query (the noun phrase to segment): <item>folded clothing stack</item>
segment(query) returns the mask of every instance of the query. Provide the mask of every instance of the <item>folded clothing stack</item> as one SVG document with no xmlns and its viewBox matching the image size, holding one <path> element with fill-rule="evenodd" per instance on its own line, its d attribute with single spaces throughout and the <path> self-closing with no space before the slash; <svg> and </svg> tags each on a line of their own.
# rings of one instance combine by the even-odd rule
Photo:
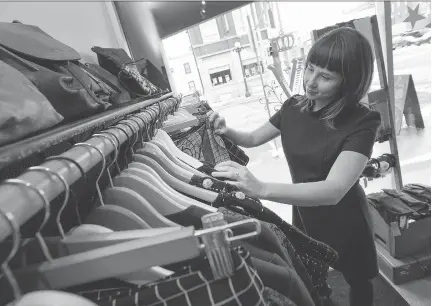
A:
<svg viewBox="0 0 432 306">
<path fill-rule="evenodd" d="M 430 217 L 431 209 L 431 187 L 421 184 L 406 184 L 401 191 L 399 191 L 392 189 L 383 189 L 383 192 L 368 194 L 368 200 L 369 204 L 376 209 L 388 224 L 395 221 L 399 222 L 400 218 L 404 217 L 409 219 L 418 220 L 426 217 Z"/>
</svg>

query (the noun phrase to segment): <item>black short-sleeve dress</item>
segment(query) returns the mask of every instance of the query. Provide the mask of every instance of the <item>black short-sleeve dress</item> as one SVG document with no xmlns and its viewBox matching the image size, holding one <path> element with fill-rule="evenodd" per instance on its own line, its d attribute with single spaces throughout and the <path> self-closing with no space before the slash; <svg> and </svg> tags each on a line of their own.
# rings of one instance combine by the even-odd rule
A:
<svg viewBox="0 0 432 306">
<path fill-rule="evenodd" d="M 328 129 L 320 118 L 322 110 L 301 112 L 300 108 L 296 106 L 299 96 L 294 96 L 286 101 L 280 110 L 270 118 L 270 122 L 280 130 L 283 149 L 291 172 L 293 183 L 300 183 L 313 182 L 325 180 L 333 164 L 342 151 L 354 151 L 365 155 L 370 158 L 377 130 L 381 122 L 379 113 L 371 110 L 364 106 L 350 106 L 344 109 L 337 117 L 335 123 L 336 130 Z M 308 235 L 333 247 L 339 253 L 339 259 L 334 268 L 341 271 L 348 278 L 374 278 L 378 273 L 377 258 L 367 200 L 363 189 L 358 180 L 338 204 L 331 206 L 297 207 L 305 230 Z"/>
</svg>

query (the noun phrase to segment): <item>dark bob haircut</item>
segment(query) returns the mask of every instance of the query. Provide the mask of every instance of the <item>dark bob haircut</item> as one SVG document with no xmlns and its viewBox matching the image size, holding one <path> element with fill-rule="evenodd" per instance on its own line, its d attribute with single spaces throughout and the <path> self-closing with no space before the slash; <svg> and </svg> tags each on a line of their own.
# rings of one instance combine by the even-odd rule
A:
<svg viewBox="0 0 432 306">
<path fill-rule="evenodd" d="M 321 119 L 325 121 L 326 126 L 335 130 L 335 119 L 346 106 L 358 104 L 367 93 L 371 84 L 374 70 L 374 58 L 372 48 L 367 39 L 357 30 L 347 27 L 342 27 L 330 31 L 318 39 L 313 45 L 307 57 L 305 64 L 305 69 L 309 63 L 329 70 L 338 73 L 342 76 L 342 81 L 339 94 L 331 104 L 325 107 Z M 314 102 L 309 100 L 303 95 L 298 101 L 297 105 L 304 111 L 310 110 Z M 305 88 L 305 83 L 302 87 Z"/>
</svg>

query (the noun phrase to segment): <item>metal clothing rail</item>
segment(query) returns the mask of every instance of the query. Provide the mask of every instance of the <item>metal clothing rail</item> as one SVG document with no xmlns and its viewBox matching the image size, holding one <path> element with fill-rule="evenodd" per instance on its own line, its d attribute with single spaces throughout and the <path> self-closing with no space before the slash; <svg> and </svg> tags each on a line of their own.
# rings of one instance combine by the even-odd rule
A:
<svg viewBox="0 0 432 306">
<path fill-rule="evenodd" d="M 21 226 L 42 209 L 44 208 L 44 203 L 40 195 L 33 189 L 18 185 L 4 184 L 0 183 L 0 209 L 4 212 L 9 212 L 14 216 L 14 220 Z M 43 192 L 48 201 L 50 202 L 65 191 L 64 183 L 53 175 L 39 171 L 26 171 L 16 179 L 29 183 L 34 187 Z M 85 173 L 102 161 L 102 157 L 98 151 L 90 147 L 76 146 L 60 155 L 75 160 L 82 168 Z M 66 160 L 50 160 L 40 165 L 57 173 L 65 179 L 69 186 L 81 178 L 81 172 L 76 165 Z M 104 153 L 105 157 L 115 150 L 113 143 L 107 139 L 95 136 L 85 142 L 96 147 Z M 123 125 L 121 122 L 104 130 L 114 134 L 122 145 L 128 139 L 125 133 L 114 127 Z M 0 218 L 0 242 L 11 234 L 11 229 L 6 221 Z M 147 105 L 153 104 L 156 101 L 147 101 L 133 107 L 127 109 L 129 113 L 140 109 Z M 120 113 L 108 115 L 97 120 L 104 121 L 109 120 L 117 116 L 126 115 L 126 109 Z M 123 122 L 130 122 L 130 125 L 136 126 L 140 120 L 136 120 L 124 119 Z M 175 111 L 175 106 L 178 105 L 177 101 L 172 101 L 171 111 Z M 167 95 L 156 100 L 160 101 L 170 97 L 172 95 Z M 124 129 L 123 130 L 128 132 L 129 139 L 132 135 L 132 130 Z M 140 124 L 140 129 L 144 128 L 144 123 Z M 139 114 L 147 111 L 143 110 Z M 133 114 L 130 118 L 134 118 Z"/>
<path fill-rule="evenodd" d="M 42 152 L 51 147 L 97 127 L 123 117 L 128 114 L 138 111 L 159 101 L 162 101 L 173 96 L 171 92 L 160 97 L 147 100 L 131 105 L 107 111 L 103 113 L 72 123 L 64 125 L 47 132 L 0 148 L 0 171 L 9 164 L 22 160 L 34 154 Z"/>
</svg>

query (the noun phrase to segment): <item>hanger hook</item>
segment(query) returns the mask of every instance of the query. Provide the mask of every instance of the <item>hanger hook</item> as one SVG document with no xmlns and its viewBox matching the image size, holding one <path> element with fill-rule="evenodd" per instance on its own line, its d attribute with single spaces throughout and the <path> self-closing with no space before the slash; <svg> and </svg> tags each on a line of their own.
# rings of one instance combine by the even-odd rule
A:
<svg viewBox="0 0 432 306">
<path fill-rule="evenodd" d="M 141 142 L 141 146 L 144 141 L 143 140 L 143 127 L 145 126 L 145 122 L 144 119 L 139 117 L 140 116 L 133 115 L 128 117 L 128 120 L 131 120 L 137 124 L 138 128 L 138 133 L 137 138 L 140 138 Z M 136 119 L 140 119 L 143 124 L 142 126 Z"/>
<path fill-rule="evenodd" d="M 152 108 L 148 108 L 145 112 L 144 115 L 148 116 L 149 119 L 147 123 L 146 130 L 147 141 L 150 141 L 151 139 L 150 134 L 150 130 L 152 123 L 154 117 L 152 116 L 155 114 L 153 109 Z"/>
<path fill-rule="evenodd" d="M 147 127 L 148 123 L 146 121 L 147 117 L 143 118 L 142 116 L 146 116 L 146 114 L 145 112 L 141 112 L 143 113 L 135 114 L 135 118 L 141 120 L 142 124 L 141 131 L 141 148 L 144 148 L 146 143 L 144 137 L 144 132 L 145 130 L 147 135 Z"/>
<path fill-rule="evenodd" d="M 143 112 L 139 114 L 139 118 L 142 119 L 145 124 L 143 128 L 143 134 L 144 136 L 144 130 L 147 138 L 147 142 L 148 141 L 152 140 L 149 137 L 149 127 L 151 119 L 152 119 L 151 114 L 150 114 L 146 111 Z M 145 146 L 145 142 L 143 138 L 143 142 Z M 141 118 L 141 116 L 144 116 L 144 118 Z"/>
<path fill-rule="evenodd" d="M 110 135 L 116 140 L 117 144 L 117 146 L 115 146 L 116 151 L 116 155 L 114 160 L 118 173 L 122 172 L 121 171 L 118 162 L 118 157 L 120 153 L 120 148 L 121 144 L 119 138 L 112 132 L 108 130 L 100 132 L 100 134 L 106 134 Z M 113 163 L 108 166 L 108 167 L 112 167 L 111 166 Z"/>
<path fill-rule="evenodd" d="M 136 125 L 137 130 L 135 132 L 135 141 L 133 145 L 134 146 L 135 146 L 139 139 L 141 126 L 133 117 L 125 118 L 128 120 L 132 120 Z M 133 125 L 134 127 L 136 126 L 134 125 Z"/>
<path fill-rule="evenodd" d="M 161 123 L 159 119 L 160 119 L 162 115 L 161 102 L 159 101 L 157 101 L 158 109 L 156 119 L 155 125 L 159 128 L 157 124 L 159 123 L 159 124 Z M 153 137 L 155 136 L 154 134 Z"/>
<path fill-rule="evenodd" d="M 116 125 L 117 126 L 113 126 L 109 128 L 117 129 L 124 133 L 126 136 L 127 145 L 129 146 L 130 142 L 130 139 L 128 133 L 123 128 Z M 126 149 L 124 153 L 125 163 L 128 164 L 127 155 L 127 151 Z M 120 151 L 120 147 L 119 145 L 119 149 Z"/>
<path fill-rule="evenodd" d="M 0 210 L 0 216 L 7 222 L 10 227 L 12 235 L 12 240 L 13 244 L 10 252 L 7 258 L 2 262 L 1 267 L 3 274 L 6 278 L 12 287 L 13 293 L 15 300 L 19 300 L 21 298 L 22 294 L 17 281 L 13 274 L 8 265 L 10 261 L 14 258 L 18 251 L 20 246 L 21 237 L 20 230 L 19 226 L 14 217 L 12 213 L 8 212 L 4 212 Z"/>
<path fill-rule="evenodd" d="M 87 182 L 87 176 L 85 172 L 79 163 L 73 159 L 69 157 L 63 156 L 51 156 L 47 158 L 46 157 L 45 162 L 55 160 L 62 160 L 70 162 L 76 166 L 80 172 L 81 176 L 82 177 L 83 177 L 85 185 Z M 76 196 L 72 189 L 70 189 L 70 194 L 73 196 L 70 198 L 73 198 L 75 203 L 75 208 L 77 216 L 77 220 L 79 224 L 82 224 L 82 222 L 80 214 L 79 207 Z M 61 214 L 59 210 L 59 213 L 57 217 L 59 221 L 61 218 Z"/>
<path fill-rule="evenodd" d="M 158 118 L 159 114 L 157 110 L 153 107 L 150 107 L 148 110 L 152 112 L 153 115 L 154 113 L 154 118 L 152 115 L 151 118 L 150 123 L 152 131 L 151 134 L 154 135 L 150 137 L 149 130 L 147 134 L 149 142 L 156 134 L 156 125 L 158 121 Z"/>
<path fill-rule="evenodd" d="M 63 184 L 65 189 L 65 194 L 63 202 L 61 207 L 56 217 L 56 221 L 57 227 L 62 238 L 65 238 L 65 235 L 64 230 L 61 224 L 61 218 L 60 220 L 63 211 L 67 205 L 69 200 L 70 190 L 69 184 L 67 182 L 63 176 L 62 176 L 58 173 L 46 167 L 36 166 L 27 169 L 27 171 L 40 171 L 49 174 L 53 175 L 59 179 Z"/>
<path fill-rule="evenodd" d="M 152 132 L 152 139 L 154 138 L 159 128 L 162 121 L 163 120 L 160 120 L 162 115 L 161 110 L 161 108 L 159 102 L 157 103 L 158 107 L 158 110 L 155 110 L 155 119 L 153 123 Z"/>
<path fill-rule="evenodd" d="M 102 133 L 95 133 L 97 134 L 93 134 L 92 137 L 97 137 L 106 139 L 111 142 L 113 146 L 115 151 L 115 155 L 112 162 L 106 167 L 107 172 L 111 188 L 112 187 L 114 187 L 111 174 L 110 172 L 110 168 L 115 162 L 118 154 L 117 147 L 115 143 L 111 138 L 106 135 L 105 135 Z"/>
<path fill-rule="evenodd" d="M 137 134 L 136 136 L 137 132 L 133 127 L 132 129 L 133 124 L 132 126 L 129 122 L 126 122 L 123 120 L 119 122 L 119 124 L 123 124 L 129 127 L 129 128 L 132 132 L 133 137 L 133 143 L 127 148 L 132 152 L 130 153 L 135 154 L 134 150 L 133 149 L 138 139 Z"/>
<path fill-rule="evenodd" d="M 43 202 L 45 211 L 44 218 L 40 227 L 36 233 L 35 236 L 39 243 L 41 247 L 43 253 L 47 260 L 49 261 L 53 260 L 51 254 L 41 234 L 42 230 L 48 221 L 50 217 L 50 208 L 49 201 L 46 197 L 44 191 L 37 188 L 28 182 L 24 181 L 20 179 L 8 179 L 4 181 L 3 180 L 2 184 L 7 184 L 23 186 L 34 191 L 39 195 Z"/>
<path fill-rule="evenodd" d="M 78 147 L 80 146 L 84 147 L 88 147 L 92 148 L 98 152 L 101 155 L 102 159 L 102 168 L 96 180 L 96 189 L 102 206 L 104 206 L 104 204 L 100 188 L 99 183 L 100 180 L 102 176 L 106 166 L 106 160 L 104 154 L 100 149 L 93 145 L 86 143 L 77 143 L 72 147 Z"/>
</svg>

